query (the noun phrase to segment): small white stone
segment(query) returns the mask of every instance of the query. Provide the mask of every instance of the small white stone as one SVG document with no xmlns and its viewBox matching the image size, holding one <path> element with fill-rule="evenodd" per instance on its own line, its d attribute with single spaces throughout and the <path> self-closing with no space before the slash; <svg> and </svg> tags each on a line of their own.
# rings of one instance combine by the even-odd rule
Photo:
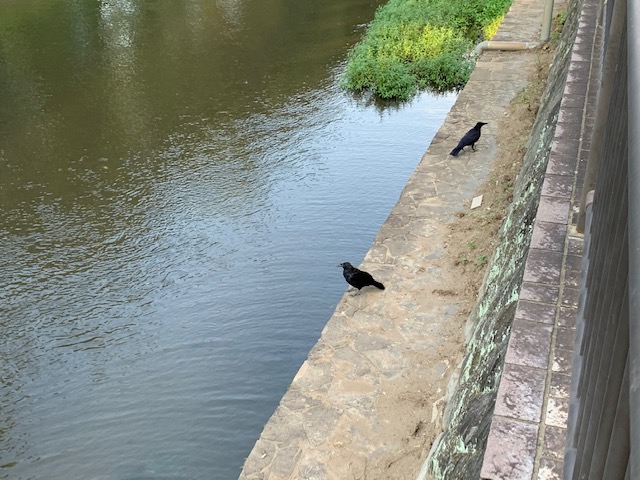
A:
<svg viewBox="0 0 640 480">
<path fill-rule="evenodd" d="M 479 196 L 473 198 L 470 209 L 474 209 L 480 207 L 482 203 L 483 197 L 483 195 L 479 195 Z"/>
</svg>

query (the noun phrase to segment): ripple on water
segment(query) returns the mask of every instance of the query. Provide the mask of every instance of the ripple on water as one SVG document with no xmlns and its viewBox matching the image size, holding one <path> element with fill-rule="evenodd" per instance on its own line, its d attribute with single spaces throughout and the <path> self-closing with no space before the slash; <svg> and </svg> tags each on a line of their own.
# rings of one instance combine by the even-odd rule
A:
<svg viewBox="0 0 640 480">
<path fill-rule="evenodd" d="M 65 26 L 51 37 L 34 27 L 28 42 L 35 48 L 9 58 L 23 58 L 27 79 L 29 63 L 42 77 L 37 83 L 16 82 L 11 98 L 0 95 L 0 102 L 11 107 L 11 122 L 0 122 L 0 186 L 4 205 L 0 215 L 0 352 L 2 363 L 0 432 L 0 475 L 18 479 L 236 478 L 243 460 L 346 288 L 337 265 L 341 261 L 360 262 L 454 99 L 420 96 L 410 106 L 380 110 L 348 99 L 333 81 L 336 50 L 355 40 L 352 26 L 364 20 L 346 15 L 344 2 L 336 2 L 330 19 L 309 18 L 296 8 L 284 36 L 299 30 L 300 38 L 284 42 L 281 58 L 272 58 L 261 35 L 268 35 L 265 9 L 289 16 L 291 10 L 251 4 L 240 24 L 261 34 L 226 65 L 225 41 L 239 41 L 235 29 L 220 40 L 213 28 L 185 32 L 175 3 L 135 9 L 63 12 L 52 6 L 47 19 Z M 108 50 L 89 42 L 80 51 L 74 42 L 91 23 L 92 15 L 102 15 L 98 29 L 146 20 L 130 30 L 134 56 L 121 57 L 120 46 L 99 35 Z M 40 51 L 73 68 L 78 95 L 70 95 L 68 84 L 37 90 L 56 75 L 46 70 Z M 205 9 L 199 16 L 191 9 L 186 24 L 209 19 L 207 8 L 227 8 L 188 1 Z M 323 57 L 317 45 L 294 47 L 308 37 L 328 42 Z M 122 57 L 133 64 L 126 72 L 111 71 Z M 253 68 L 260 81 L 244 83 Z M 210 87 L 223 69 L 225 81 Z M 370 1 L 359 7 L 374 13 Z M 78 55 L 65 61 L 68 51 Z"/>
</svg>

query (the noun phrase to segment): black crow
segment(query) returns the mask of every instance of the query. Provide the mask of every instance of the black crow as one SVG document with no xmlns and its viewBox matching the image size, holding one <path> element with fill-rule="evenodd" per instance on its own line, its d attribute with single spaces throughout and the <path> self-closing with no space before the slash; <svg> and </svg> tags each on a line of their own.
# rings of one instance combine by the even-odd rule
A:
<svg viewBox="0 0 640 480">
<path fill-rule="evenodd" d="M 345 262 L 338 265 L 343 268 L 343 275 L 346 281 L 352 286 L 359 290 L 364 287 L 371 285 L 383 290 L 386 289 L 382 283 L 378 282 L 367 272 L 358 269 L 354 267 L 348 262 Z"/>
<path fill-rule="evenodd" d="M 475 126 L 466 133 L 459 142 L 456 148 L 453 149 L 449 154 L 453 156 L 457 156 L 460 151 L 466 146 L 471 146 L 473 151 L 475 151 L 474 145 L 479 139 L 481 135 L 481 130 L 482 126 L 488 124 L 484 122 L 477 122 Z"/>
</svg>

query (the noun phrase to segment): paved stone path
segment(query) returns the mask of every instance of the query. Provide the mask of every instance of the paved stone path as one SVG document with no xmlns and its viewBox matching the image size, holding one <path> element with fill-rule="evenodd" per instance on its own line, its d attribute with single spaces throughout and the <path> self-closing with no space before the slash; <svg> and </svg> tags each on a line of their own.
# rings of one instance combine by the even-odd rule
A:
<svg viewBox="0 0 640 480">
<path fill-rule="evenodd" d="M 240 479 L 372 479 L 415 478 L 435 436 L 440 430 L 447 383 L 461 361 L 466 315 L 454 296 L 443 296 L 438 286 L 455 282 L 444 261 L 447 226 L 456 212 L 469 207 L 474 191 L 486 178 L 490 163 L 496 152 L 495 129 L 508 104 L 525 85 L 536 64 L 536 52 L 485 52 L 480 58 L 469 82 L 458 98 L 379 232 L 362 266 L 388 287 L 385 291 L 366 289 L 356 296 L 344 295 L 317 342 L 309 354 L 245 463 Z M 544 6 L 541 0 L 516 0 L 494 40 L 537 41 Z M 478 121 L 488 122 L 475 153 L 462 152 L 456 159 L 447 155 L 459 138 Z"/>
</svg>

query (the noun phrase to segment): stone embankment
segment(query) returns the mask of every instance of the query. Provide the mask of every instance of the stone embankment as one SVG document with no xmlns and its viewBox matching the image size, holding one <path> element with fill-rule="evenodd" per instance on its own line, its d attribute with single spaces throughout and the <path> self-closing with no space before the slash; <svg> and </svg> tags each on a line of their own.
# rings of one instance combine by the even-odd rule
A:
<svg viewBox="0 0 640 480">
<path fill-rule="evenodd" d="M 577 20 L 575 11 L 570 17 L 552 73 L 552 85 L 547 90 L 514 197 L 514 204 L 501 232 L 502 243 L 492 261 L 481 301 L 471 317 L 457 292 L 465 279 L 448 267 L 446 246 L 449 238 L 448 226 L 458 212 L 468 208 L 475 191 L 487 178 L 492 161 L 500 148 L 495 139 L 509 103 L 525 87 L 536 66 L 537 52 L 485 52 L 479 60 L 473 74 L 407 184 L 363 262 L 363 267 L 388 287 L 385 291 L 364 290 L 358 295 L 345 294 L 245 462 L 240 479 L 408 479 L 432 475 L 438 478 L 478 478 L 511 326 L 515 312 L 558 111 Z M 536 41 L 540 31 L 543 1 L 515 0 L 495 40 Z M 477 152 L 460 154 L 456 159 L 447 155 L 459 137 L 478 121 L 487 122 Z M 425 459 L 437 437 L 438 441 L 425 464 Z"/>
<path fill-rule="evenodd" d="M 486 280 L 486 289 L 471 320 L 474 328 L 455 391 L 445 414 L 445 431 L 437 440 L 423 469 L 433 478 L 478 479 L 561 479 L 577 298 L 577 285 L 582 249 L 582 236 L 575 231 L 575 215 L 589 146 L 580 139 L 588 137 L 589 119 L 582 116 L 588 101 L 586 95 L 597 6 L 594 0 L 572 0 L 567 7 L 566 21 L 527 149 L 511 207 L 501 231 L 501 239 Z"/>
</svg>

